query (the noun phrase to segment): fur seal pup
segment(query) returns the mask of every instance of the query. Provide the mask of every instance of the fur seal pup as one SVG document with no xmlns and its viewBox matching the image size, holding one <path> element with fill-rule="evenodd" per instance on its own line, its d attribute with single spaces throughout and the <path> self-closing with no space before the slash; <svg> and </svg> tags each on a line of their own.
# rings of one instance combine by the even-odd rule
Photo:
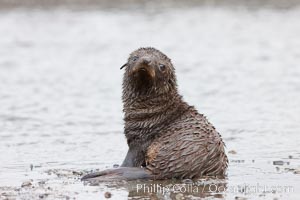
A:
<svg viewBox="0 0 300 200">
<path fill-rule="evenodd" d="M 198 113 L 196 109 L 186 103 L 178 92 L 175 71 L 170 59 L 166 55 L 154 48 L 149 47 L 147 48 L 141 48 L 131 53 L 126 64 L 120 68 L 125 68 L 123 80 L 123 96 L 122 94 L 125 126 L 124 131 L 129 148 L 125 159 L 120 168 L 106 170 L 86 175 L 81 179 L 116 180 L 123 179 L 127 180 L 140 179 L 169 179 L 173 178 L 180 179 L 190 179 L 199 178 L 205 176 L 211 176 L 224 177 L 228 164 L 228 160 L 224 150 L 224 144 L 219 133 L 215 129 L 213 125 L 209 123 L 205 116 Z"/>
</svg>

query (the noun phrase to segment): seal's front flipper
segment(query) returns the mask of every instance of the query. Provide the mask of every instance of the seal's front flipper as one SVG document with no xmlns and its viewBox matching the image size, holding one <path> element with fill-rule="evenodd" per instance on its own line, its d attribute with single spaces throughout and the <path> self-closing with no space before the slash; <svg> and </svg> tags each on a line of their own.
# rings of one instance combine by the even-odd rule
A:
<svg viewBox="0 0 300 200">
<path fill-rule="evenodd" d="M 129 149 L 123 162 L 121 166 L 122 167 L 134 167 L 134 163 L 133 161 L 136 156 L 131 149 Z"/>
<path fill-rule="evenodd" d="M 119 167 L 121 168 L 103 170 L 105 171 L 96 172 L 85 175 L 81 180 L 87 181 L 90 180 L 105 181 L 124 180 L 128 180 L 147 179 L 153 179 L 154 176 L 151 173 L 151 172 L 143 168 Z"/>
</svg>

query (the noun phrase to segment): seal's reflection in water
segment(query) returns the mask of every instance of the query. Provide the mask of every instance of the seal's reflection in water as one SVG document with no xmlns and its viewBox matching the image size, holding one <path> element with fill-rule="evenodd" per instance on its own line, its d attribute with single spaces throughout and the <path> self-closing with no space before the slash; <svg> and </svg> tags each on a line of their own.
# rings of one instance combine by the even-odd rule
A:
<svg viewBox="0 0 300 200">
<path fill-rule="evenodd" d="M 86 184 L 93 186 L 106 186 L 109 192 L 110 190 L 115 191 L 119 189 L 128 191 L 128 199 L 150 199 L 156 200 L 164 198 L 165 199 L 189 199 L 210 197 L 211 198 L 218 198 L 222 199 L 225 198 L 225 193 L 227 189 L 227 179 L 221 179 L 213 178 L 204 178 L 196 180 L 185 179 L 183 180 L 147 180 L 127 181 L 101 182 L 98 180 L 89 180 Z"/>
</svg>

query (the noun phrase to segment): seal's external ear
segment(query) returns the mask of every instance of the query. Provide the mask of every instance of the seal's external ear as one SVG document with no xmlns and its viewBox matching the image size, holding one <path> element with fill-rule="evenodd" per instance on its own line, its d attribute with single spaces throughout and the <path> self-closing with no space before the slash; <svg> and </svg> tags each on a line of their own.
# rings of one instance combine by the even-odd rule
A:
<svg viewBox="0 0 300 200">
<path fill-rule="evenodd" d="M 125 63 L 125 64 L 121 66 L 120 70 L 127 66 L 127 63 Z"/>
</svg>

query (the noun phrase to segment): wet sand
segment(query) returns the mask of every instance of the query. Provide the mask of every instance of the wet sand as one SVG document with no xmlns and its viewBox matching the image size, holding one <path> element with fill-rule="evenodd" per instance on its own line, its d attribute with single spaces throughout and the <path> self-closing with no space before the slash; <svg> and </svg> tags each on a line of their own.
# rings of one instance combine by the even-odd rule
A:
<svg viewBox="0 0 300 200">
<path fill-rule="evenodd" d="M 252 9 L 241 6 L 200 6 L 172 7 L 165 9 L 154 9 L 153 7 L 125 8 L 91 8 L 72 9 L 66 7 L 53 7 L 45 9 L 22 7 L 15 9 L 1 9 L 0 14 L 0 186 L 0 199 L 103 199 L 106 192 L 112 193 L 111 199 L 190 199 L 194 198 L 247 199 L 298 199 L 300 195 L 299 181 L 300 177 L 300 113 L 300 23 L 300 8 L 278 9 L 267 7 Z M 154 181 L 86 184 L 80 181 L 80 177 L 91 170 L 109 168 L 122 162 L 127 150 L 126 140 L 123 134 L 121 91 L 122 71 L 118 69 L 126 61 L 129 52 L 141 46 L 153 46 L 165 52 L 172 60 L 176 68 L 180 91 L 186 101 L 196 106 L 200 113 L 204 113 L 222 135 L 226 145 L 230 163 L 226 180 L 205 179 L 192 183 L 188 181 Z M 150 188 L 155 185 L 174 188 L 166 193 L 137 190 L 138 184 L 144 184 Z M 195 191 L 178 192 L 173 186 L 177 184 L 187 187 L 191 186 Z"/>
</svg>

